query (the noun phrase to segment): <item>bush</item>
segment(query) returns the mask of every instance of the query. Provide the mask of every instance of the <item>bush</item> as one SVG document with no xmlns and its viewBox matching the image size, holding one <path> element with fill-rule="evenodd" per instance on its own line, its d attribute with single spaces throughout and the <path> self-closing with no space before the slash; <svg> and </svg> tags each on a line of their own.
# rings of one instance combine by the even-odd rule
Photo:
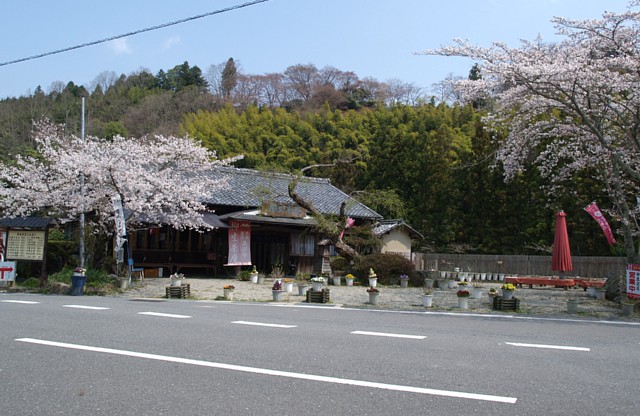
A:
<svg viewBox="0 0 640 416">
<path fill-rule="evenodd" d="M 357 258 L 353 268 L 354 272 L 358 280 L 366 284 L 368 280 L 369 269 L 372 268 L 376 274 L 378 279 L 378 283 L 382 285 L 389 285 L 398 284 L 400 275 L 404 274 L 408 275 L 410 284 L 416 286 L 422 286 L 423 282 L 416 271 L 412 262 L 403 256 L 396 254 L 371 254 L 373 255 L 362 256 Z"/>
</svg>

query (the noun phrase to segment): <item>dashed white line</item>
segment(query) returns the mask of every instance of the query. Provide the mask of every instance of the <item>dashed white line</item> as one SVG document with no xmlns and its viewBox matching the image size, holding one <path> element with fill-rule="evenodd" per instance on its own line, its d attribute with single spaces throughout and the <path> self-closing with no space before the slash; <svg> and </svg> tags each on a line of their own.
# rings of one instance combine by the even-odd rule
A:
<svg viewBox="0 0 640 416">
<path fill-rule="evenodd" d="M 569 346 L 547 345 L 543 344 L 532 344 L 520 343 L 506 342 L 505 344 L 514 346 L 532 348 L 552 349 L 565 350 L 578 351 L 589 352 L 590 348 L 579 347 Z"/>
<path fill-rule="evenodd" d="M 0 302 L 7 303 L 26 304 L 38 304 L 41 302 L 31 301 L 12 300 L 1 300 Z"/>
<path fill-rule="evenodd" d="M 70 308 L 80 309 L 95 310 L 108 310 L 111 308 L 105 307 L 98 307 L 82 305 L 63 305 L 63 307 Z"/>
<path fill-rule="evenodd" d="M 487 401 L 511 404 L 515 404 L 518 398 L 452 391 L 392 384 L 334 377 L 291 372 L 244 366 L 174 357 L 130 351 L 73 344 L 28 338 L 20 338 L 15 341 L 34 344 L 103 353 L 124 356 L 162 361 L 235 371 L 304 380 L 387 390 L 448 397 Z"/>
<path fill-rule="evenodd" d="M 143 315 L 172 318 L 185 319 L 191 318 L 192 317 L 187 315 L 169 314 L 165 313 L 149 312 L 140 312 L 137 314 Z"/>
<path fill-rule="evenodd" d="M 246 321 L 234 321 L 230 323 L 237 324 L 247 325 L 260 326 L 268 327 L 283 328 L 294 328 L 298 326 L 296 325 L 291 325 L 277 324 L 265 323 Z"/>
<path fill-rule="evenodd" d="M 385 337 L 390 337 L 410 339 L 425 339 L 426 337 L 427 336 L 409 335 L 403 334 L 385 333 L 365 331 L 352 331 L 351 334 L 362 335 L 376 336 Z"/>
</svg>

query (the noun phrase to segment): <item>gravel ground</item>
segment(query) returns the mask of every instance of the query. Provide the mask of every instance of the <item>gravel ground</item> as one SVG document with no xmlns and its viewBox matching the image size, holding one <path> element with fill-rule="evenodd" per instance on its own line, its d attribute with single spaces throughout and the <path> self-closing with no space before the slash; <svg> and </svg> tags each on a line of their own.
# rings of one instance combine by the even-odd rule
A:
<svg viewBox="0 0 640 416">
<path fill-rule="evenodd" d="M 487 282 L 482 286 L 483 293 L 480 299 L 469 299 L 467 310 L 459 309 L 456 294 L 457 289 L 433 290 L 433 305 L 429 308 L 422 306 L 423 287 L 378 286 L 380 293 L 377 305 L 370 305 L 365 286 L 345 286 L 343 281 L 341 286 L 324 286 L 330 289 L 330 301 L 327 305 L 336 307 L 409 311 L 442 311 L 475 313 L 532 315 L 548 317 L 579 318 L 640 322 L 638 307 L 631 318 L 622 316 L 620 306 L 614 302 L 597 300 L 591 297 L 581 288 L 574 289 L 550 288 L 552 287 L 519 288 L 514 295 L 520 300 L 520 310 L 516 312 L 493 311 L 487 292 L 492 286 L 499 290 L 500 283 Z M 223 300 L 223 285 L 234 284 L 233 302 L 273 302 L 271 290 L 273 280 L 268 279 L 262 284 L 255 284 L 248 281 L 240 281 L 233 279 L 188 278 L 182 282 L 190 285 L 190 300 Z M 122 291 L 121 296 L 136 298 L 164 298 L 169 282 L 169 278 L 147 278 L 142 282 L 135 281 L 130 288 Z M 299 295 L 298 287 L 294 284 L 292 293 L 286 293 L 283 302 L 288 303 L 306 303 L 306 297 Z M 578 300 L 578 314 L 567 314 L 566 300 L 571 297 Z"/>
</svg>

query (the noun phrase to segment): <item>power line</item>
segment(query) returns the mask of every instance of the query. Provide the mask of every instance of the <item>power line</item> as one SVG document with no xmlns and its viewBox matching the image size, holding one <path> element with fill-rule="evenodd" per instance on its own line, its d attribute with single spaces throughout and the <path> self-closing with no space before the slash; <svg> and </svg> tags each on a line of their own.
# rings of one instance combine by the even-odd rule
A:
<svg viewBox="0 0 640 416">
<path fill-rule="evenodd" d="M 130 36 L 163 28 L 199 19 L 210 16 L 251 6 L 260 3 L 266 2 L 270 0 L 255 0 L 253 1 L 237 5 L 190 17 L 175 21 L 158 25 L 143 29 L 90 42 L 53 51 L 18 59 L 0 63 L 0 66 L 4 66 L 17 63 L 40 58 L 69 51 L 95 45 Z"/>
</svg>

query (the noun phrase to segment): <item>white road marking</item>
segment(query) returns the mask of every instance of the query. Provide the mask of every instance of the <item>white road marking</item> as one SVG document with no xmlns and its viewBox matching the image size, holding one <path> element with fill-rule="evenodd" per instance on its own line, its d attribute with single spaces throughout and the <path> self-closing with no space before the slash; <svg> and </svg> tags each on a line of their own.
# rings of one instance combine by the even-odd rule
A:
<svg viewBox="0 0 640 416">
<path fill-rule="evenodd" d="M 63 305 L 63 307 L 70 308 L 80 309 L 97 310 L 108 310 L 111 308 L 105 307 L 99 307 L 80 305 Z"/>
<path fill-rule="evenodd" d="M 262 326 L 268 327 L 285 328 L 294 328 L 298 326 L 296 325 L 288 325 L 278 324 L 262 323 L 258 322 L 242 321 L 234 321 L 230 323 L 237 324 L 247 325 Z"/>
<path fill-rule="evenodd" d="M 33 301 L 29 301 L 11 300 L 2 300 L 1 302 L 7 303 L 26 304 L 39 304 L 40 302 Z"/>
<path fill-rule="evenodd" d="M 191 318 L 191 316 L 174 314 L 170 314 L 153 312 L 140 312 L 137 314 L 144 315 L 153 316 L 164 317 L 175 318 L 184 319 Z"/>
<path fill-rule="evenodd" d="M 80 350 L 139 358 L 192 365 L 258 374 L 313 381 L 397 391 L 440 396 L 514 404 L 518 398 L 462 392 L 442 390 L 418 387 L 382 383 L 351 379 L 291 372 L 252 367 L 190 359 L 130 351 L 73 344 L 29 338 L 19 338 L 14 341 L 41 345 Z"/>
<path fill-rule="evenodd" d="M 532 348 L 554 349 L 565 350 L 578 351 L 582 351 L 589 352 L 590 348 L 579 347 L 567 346 L 547 345 L 543 344 L 534 344 L 518 343 L 506 342 L 507 345 Z"/>
<path fill-rule="evenodd" d="M 351 334 L 362 335 L 378 336 L 385 337 L 391 337 L 411 339 L 425 339 L 426 337 L 427 336 L 407 335 L 403 334 L 385 333 L 376 332 L 362 331 L 352 331 Z"/>
</svg>

